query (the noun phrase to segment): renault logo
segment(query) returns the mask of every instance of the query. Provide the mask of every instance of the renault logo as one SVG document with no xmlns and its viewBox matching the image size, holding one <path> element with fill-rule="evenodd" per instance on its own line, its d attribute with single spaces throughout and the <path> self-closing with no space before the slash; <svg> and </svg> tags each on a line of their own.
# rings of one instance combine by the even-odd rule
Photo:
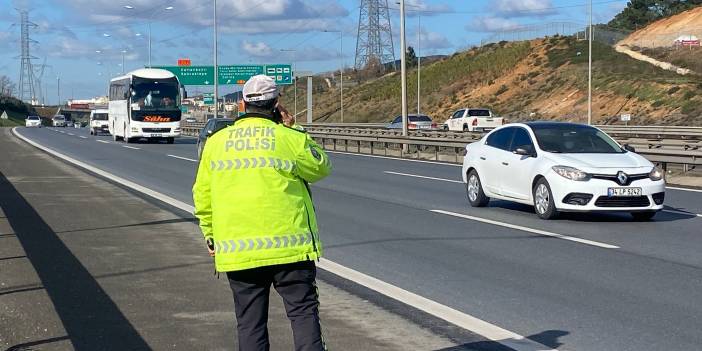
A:
<svg viewBox="0 0 702 351">
<path fill-rule="evenodd" d="M 617 180 L 618 180 L 620 185 L 625 185 L 627 184 L 629 179 L 627 174 L 621 171 L 620 170 L 617 174 Z"/>
</svg>

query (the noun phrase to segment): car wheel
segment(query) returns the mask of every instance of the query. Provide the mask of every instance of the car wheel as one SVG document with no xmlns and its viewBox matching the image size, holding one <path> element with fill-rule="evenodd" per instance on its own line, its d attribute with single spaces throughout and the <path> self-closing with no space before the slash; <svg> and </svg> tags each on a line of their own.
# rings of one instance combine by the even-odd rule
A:
<svg viewBox="0 0 702 351">
<path fill-rule="evenodd" d="M 449 129 L 448 125 L 444 125 L 442 128 L 444 132 L 445 130 L 445 132 L 449 131 Z"/>
<path fill-rule="evenodd" d="M 546 219 L 546 220 L 555 218 L 559 214 L 555 206 L 555 202 L 549 185 L 545 178 L 541 178 L 534 187 L 533 192 L 534 204 L 535 210 L 538 216 L 542 219 Z"/>
<path fill-rule="evenodd" d="M 470 130 L 468 126 L 469 125 L 464 125 L 462 130 L 464 131 L 462 132 L 470 132 Z"/>
<path fill-rule="evenodd" d="M 468 200 L 472 207 L 484 207 L 488 204 L 490 199 L 485 194 L 483 190 L 479 175 L 476 170 L 471 170 L 468 174 L 467 178 L 466 189 Z"/>
<path fill-rule="evenodd" d="M 646 212 L 632 212 L 631 214 L 635 221 L 647 221 L 652 219 L 657 213 L 658 212 L 652 211 L 648 211 Z"/>
</svg>

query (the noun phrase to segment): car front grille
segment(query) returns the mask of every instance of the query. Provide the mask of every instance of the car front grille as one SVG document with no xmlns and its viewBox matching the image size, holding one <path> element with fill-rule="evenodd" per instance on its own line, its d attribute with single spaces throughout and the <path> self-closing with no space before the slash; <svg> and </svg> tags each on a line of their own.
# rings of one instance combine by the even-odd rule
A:
<svg viewBox="0 0 702 351">
<path fill-rule="evenodd" d="M 595 202 L 595 206 L 600 207 L 610 208 L 623 207 L 648 207 L 650 204 L 649 198 L 645 196 L 619 197 L 600 196 Z"/>
<path fill-rule="evenodd" d="M 148 133 L 168 133 L 172 130 L 169 128 L 143 128 L 143 132 Z"/>
</svg>

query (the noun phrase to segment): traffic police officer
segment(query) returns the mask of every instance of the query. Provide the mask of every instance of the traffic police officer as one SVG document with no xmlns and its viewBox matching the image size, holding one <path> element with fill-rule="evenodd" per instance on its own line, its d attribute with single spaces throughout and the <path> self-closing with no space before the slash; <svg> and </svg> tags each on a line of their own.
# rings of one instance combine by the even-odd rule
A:
<svg viewBox="0 0 702 351">
<path fill-rule="evenodd" d="M 215 258 L 216 272 L 226 272 L 234 296 L 239 346 L 240 351 L 269 350 L 267 324 L 270 286 L 272 285 L 281 296 L 293 329 L 295 350 L 302 351 L 326 350 L 319 319 L 315 261 L 323 255 L 309 184 L 321 180 L 331 172 L 331 164 L 325 152 L 304 132 L 284 125 L 283 120 L 291 120 L 287 111 L 278 104 L 279 93 L 274 80 L 266 75 L 253 76 L 243 87 L 246 114 L 238 118 L 235 123 L 210 137 L 203 151 L 193 191 L 195 211 L 210 252 Z"/>
</svg>

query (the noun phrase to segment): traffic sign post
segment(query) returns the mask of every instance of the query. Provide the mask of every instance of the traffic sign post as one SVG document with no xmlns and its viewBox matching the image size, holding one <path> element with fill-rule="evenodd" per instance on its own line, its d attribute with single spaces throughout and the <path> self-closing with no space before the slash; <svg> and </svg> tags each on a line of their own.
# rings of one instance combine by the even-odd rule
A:
<svg viewBox="0 0 702 351">
<path fill-rule="evenodd" d="M 265 74 L 274 78 L 279 85 L 288 85 L 293 83 L 293 72 L 290 64 L 273 64 L 271 65 L 231 65 L 218 67 L 218 80 L 220 85 L 239 85 L 243 84 L 250 78 L 256 75 Z M 153 68 L 159 68 L 167 70 L 175 74 L 183 85 L 214 85 L 214 70 L 213 66 L 161 66 Z"/>
<path fill-rule="evenodd" d="M 631 119 L 631 114 L 621 114 L 620 119 L 621 117 L 621 121 L 625 122 L 625 125 L 628 125 L 628 123 Z"/>
</svg>

